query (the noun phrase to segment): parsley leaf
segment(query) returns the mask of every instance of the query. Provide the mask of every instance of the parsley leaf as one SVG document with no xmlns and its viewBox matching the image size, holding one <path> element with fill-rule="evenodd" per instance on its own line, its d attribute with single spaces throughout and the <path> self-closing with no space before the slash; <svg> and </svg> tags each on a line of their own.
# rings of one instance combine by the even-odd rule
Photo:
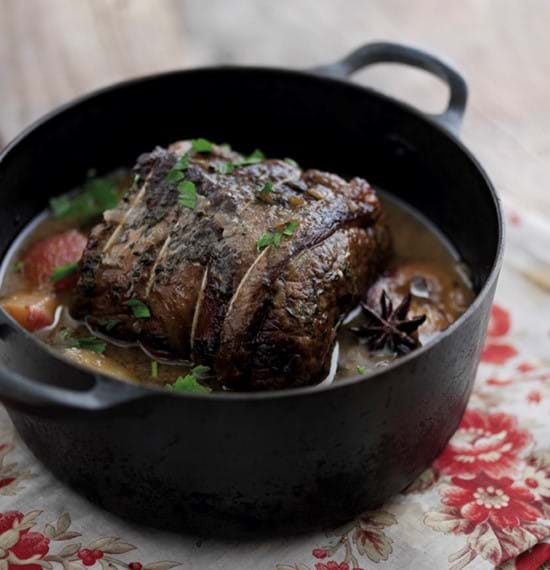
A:
<svg viewBox="0 0 550 570">
<path fill-rule="evenodd" d="M 52 210 L 55 217 L 64 217 L 68 215 L 71 210 L 71 198 L 65 194 L 60 196 L 51 198 L 50 201 L 50 207 Z"/>
<path fill-rule="evenodd" d="M 178 182 L 184 179 L 184 173 L 187 169 L 189 165 L 189 161 L 190 157 L 188 152 L 186 152 L 177 160 L 165 177 L 165 181 L 169 183 Z"/>
<path fill-rule="evenodd" d="M 103 353 L 106 349 L 107 343 L 101 339 L 94 336 L 84 337 L 78 338 L 74 337 L 73 331 L 67 328 L 62 328 L 59 334 L 62 339 L 71 343 L 71 347 L 83 349 L 99 353 Z"/>
<path fill-rule="evenodd" d="M 210 389 L 198 382 L 198 378 L 207 374 L 210 368 L 202 365 L 197 365 L 186 376 L 177 378 L 173 384 L 169 384 L 165 387 L 172 390 L 195 393 L 209 393 Z"/>
<path fill-rule="evenodd" d="M 289 236 L 293 235 L 299 224 L 299 220 L 289 220 L 284 226 L 282 230 L 282 232 L 285 236 Z"/>
<path fill-rule="evenodd" d="M 197 365 L 192 369 L 191 373 L 196 376 L 202 376 L 206 374 L 210 371 L 210 367 L 203 365 Z"/>
<path fill-rule="evenodd" d="M 256 197 L 261 201 L 271 204 L 274 202 L 272 194 L 273 188 L 273 184 L 267 181 L 261 189 L 257 191 Z"/>
<path fill-rule="evenodd" d="M 73 332 L 69 329 L 64 327 L 64 328 L 61 329 L 59 333 L 60 336 L 63 340 L 67 340 L 73 337 Z"/>
<path fill-rule="evenodd" d="M 13 269 L 15 273 L 22 273 L 24 269 L 24 261 L 20 260 L 14 264 Z"/>
<path fill-rule="evenodd" d="M 264 196 L 272 192 L 273 186 L 274 185 L 270 182 L 266 182 L 262 188 L 258 193 L 260 196 Z"/>
<path fill-rule="evenodd" d="M 213 149 L 213 143 L 212 143 L 206 139 L 202 138 L 192 139 L 192 149 L 196 152 L 211 152 Z"/>
<path fill-rule="evenodd" d="M 106 342 L 94 336 L 84 337 L 76 339 L 75 344 L 76 347 L 98 353 L 103 353 L 106 349 Z"/>
<path fill-rule="evenodd" d="M 231 162 L 225 162 L 218 164 L 216 168 L 217 172 L 223 174 L 230 174 L 233 172 L 234 168 L 234 164 Z"/>
<path fill-rule="evenodd" d="M 134 317 L 139 318 L 145 319 L 151 317 L 151 313 L 148 307 L 141 300 L 135 299 L 131 299 L 123 303 L 131 308 Z"/>
<path fill-rule="evenodd" d="M 257 163 L 262 161 L 265 157 L 264 153 L 260 150 L 259 149 L 255 149 L 252 153 L 237 163 L 239 165 L 248 165 Z"/>
<path fill-rule="evenodd" d="M 158 376 L 158 371 L 159 367 L 158 362 L 153 360 L 152 362 L 151 360 L 151 377 L 153 378 L 157 378 Z"/>
<path fill-rule="evenodd" d="M 93 178 L 88 180 L 85 186 L 86 192 L 92 197 L 99 212 L 100 213 L 108 209 L 113 209 L 118 203 L 119 197 L 115 191 L 117 187 L 116 181 L 106 178 Z"/>
<path fill-rule="evenodd" d="M 272 232 L 265 232 L 257 241 L 256 246 L 257 244 L 258 251 L 262 251 L 265 248 L 273 244 L 273 238 L 275 234 Z"/>
<path fill-rule="evenodd" d="M 250 165 L 255 164 L 262 161 L 265 157 L 264 153 L 260 150 L 256 149 L 249 155 L 237 161 L 233 162 L 227 162 L 219 164 L 216 168 L 217 171 L 222 174 L 231 174 L 236 167 Z"/>
<path fill-rule="evenodd" d="M 50 205 L 55 217 L 62 218 L 75 218 L 81 220 L 89 219 L 101 214 L 106 210 L 114 208 L 118 204 L 119 198 L 116 180 L 106 177 L 104 178 L 91 178 L 86 181 L 82 190 L 75 194 L 66 194 L 50 199 Z"/>
<path fill-rule="evenodd" d="M 179 198 L 179 203 L 183 206 L 190 209 L 195 209 L 198 201 L 198 197 L 196 187 L 194 183 L 190 181 L 185 180 L 178 184 Z"/>
<path fill-rule="evenodd" d="M 293 159 L 291 158 L 286 157 L 288 158 L 284 158 L 284 162 L 292 166 L 299 168 L 299 164 Z"/>
<path fill-rule="evenodd" d="M 358 365 L 356 371 L 357 369 L 357 374 L 365 374 L 367 373 L 367 369 L 363 366 Z"/>
<path fill-rule="evenodd" d="M 105 330 L 109 332 L 113 329 L 119 324 L 120 320 L 116 319 L 103 319 L 98 321 L 99 325 L 105 328 Z"/>
<path fill-rule="evenodd" d="M 50 278 L 51 282 L 56 283 L 65 278 L 73 274 L 77 271 L 78 266 L 78 262 L 69 262 L 69 263 L 59 266 L 53 268 L 52 274 Z"/>
<path fill-rule="evenodd" d="M 271 245 L 279 247 L 283 236 L 292 236 L 300 223 L 296 220 L 291 220 L 272 231 L 264 233 L 257 242 L 257 247 L 259 251 Z"/>
<path fill-rule="evenodd" d="M 170 183 L 174 183 L 178 182 L 182 180 L 184 176 L 182 172 L 181 171 L 172 169 L 168 173 L 165 178 L 165 182 Z"/>
</svg>

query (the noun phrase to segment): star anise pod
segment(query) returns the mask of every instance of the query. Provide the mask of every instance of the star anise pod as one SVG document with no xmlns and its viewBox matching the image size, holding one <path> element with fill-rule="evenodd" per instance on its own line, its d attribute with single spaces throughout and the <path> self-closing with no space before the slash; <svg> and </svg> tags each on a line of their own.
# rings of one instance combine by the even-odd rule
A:
<svg viewBox="0 0 550 570">
<path fill-rule="evenodd" d="M 368 318 L 367 324 L 359 327 L 354 327 L 350 329 L 359 336 L 365 339 L 368 347 L 371 351 L 381 350 L 386 347 L 399 354 L 405 354 L 420 346 L 420 342 L 414 333 L 426 321 L 426 314 L 407 318 L 412 298 L 410 293 L 406 295 L 398 306 L 394 310 L 392 301 L 384 289 L 380 298 L 380 310 L 376 311 L 365 303 L 361 304 L 364 313 Z"/>
</svg>

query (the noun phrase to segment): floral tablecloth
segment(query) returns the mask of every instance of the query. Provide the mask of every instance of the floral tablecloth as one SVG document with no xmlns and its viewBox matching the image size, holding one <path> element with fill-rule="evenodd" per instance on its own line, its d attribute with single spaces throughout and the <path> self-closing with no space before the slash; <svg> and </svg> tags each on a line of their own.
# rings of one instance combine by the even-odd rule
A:
<svg viewBox="0 0 550 570">
<path fill-rule="evenodd" d="M 462 423 L 442 455 L 411 487 L 375 512 L 367 512 L 344 527 L 310 535 L 252 543 L 224 542 L 208 539 L 200 540 L 131 525 L 99 509 L 61 485 L 30 454 L 15 433 L 5 411 L 0 408 L 0 570 L 80 569 L 87 568 L 146 570 L 167 570 L 176 566 L 188 570 L 345 570 L 374 568 L 453 569 L 500 568 L 526 570 L 550 567 L 550 318 L 550 232 L 545 221 L 519 214 L 509 207 L 508 250 L 474 392 Z"/>
</svg>

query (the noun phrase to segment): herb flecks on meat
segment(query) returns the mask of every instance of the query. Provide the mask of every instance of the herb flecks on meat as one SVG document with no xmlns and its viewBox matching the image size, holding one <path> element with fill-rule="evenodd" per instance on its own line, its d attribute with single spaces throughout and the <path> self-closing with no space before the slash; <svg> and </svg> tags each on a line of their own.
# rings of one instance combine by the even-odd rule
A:
<svg viewBox="0 0 550 570">
<path fill-rule="evenodd" d="M 212 142 L 204 138 L 198 138 L 196 139 L 192 139 L 192 150 L 198 153 L 208 153 L 212 151 L 214 146 Z"/>
<path fill-rule="evenodd" d="M 376 194 L 366 181 L 356 177 L 348 181 L 337 175 L 312 169 L 305 171 L 285 160 L 266 158 L 259 150 L 245 156 L 216 144 L 208 152 L 208 143 L 185 140 L 139 156 L 134 172 L 140 176 L 140 187 L 130 189 L 115 210 L 105 214 L 103 222 L 93 228 L 78 270 L 78 281 L 70 308 L 72 317 L 92 323 L 112 319 L 121 319 L 108 335 L 117 340 L 139 344 L 150 353 L 210 366 L 219 386 L 241 390 L 263 390 L 315 384 L 326 376 L 336 337 L 338 322 L 353 308 L 383 270 L 391 250 L 389 235 Z M 127 303 L 139 299 L 146 307 L 141 317 Z M 312 187 L 325 197 L 321 201 L 305 193 Z M 258 192 L 274 197 L 270 204 L 258 199 Z M 198 202 L 193 209 L 195 195 L 187 181 L 195 186 Z M 220 174 L 220 164 L 226 172 L 229 163 L 232 173 Z"/>
<path fill-rule="evenodd" d="M 261 251 L 265 248 L 272 245 L 278 248 L 284 236 L 289 237 L 293 235 L 299 224 L 299 220 L 289 220 L 289 221 L 276 227 L 273 231 L 266 232 L 258 239 L 257 244 L 258 251 Z"/>
</svg>

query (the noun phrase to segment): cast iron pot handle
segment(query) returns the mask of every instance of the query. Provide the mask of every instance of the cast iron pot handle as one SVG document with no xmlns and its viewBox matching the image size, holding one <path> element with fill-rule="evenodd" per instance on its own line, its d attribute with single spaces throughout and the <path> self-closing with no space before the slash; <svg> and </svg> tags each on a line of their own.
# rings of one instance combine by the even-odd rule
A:
<svg viewBox="0 0 550 570">
<path fill-rule="evenodd" d="M 76 411 L 94 411 L 105 410 L 116 405 L 138 399 L 151 393 L 140 386 L 91 373 L 94 383 L 88 390 L 74 390 L 42 383 L 28 378 L 22 375 L 0 367 L 0 398 L 4 402 L 38 411 L 54 406 L 58 406 Z"/>
<path fill-rule="evenodd" d="M 466 82 L 458 71 L 438 57 L 415 47 L 388 42 L 376 42 L 360 47 L 338 62 L 331 64 L 314 68 L 313 73 L 344 79 L 361 69 L 377 63 L 399 63 L 422 69 L 432 73 L 443 80 L 448 86 L 450 90 L 450 96 L 447 108 L 443 113 L 436 115 L 429 115 L 436 121 L 458 136 L 466 106 L 468 92 Z"/>
</svg>

